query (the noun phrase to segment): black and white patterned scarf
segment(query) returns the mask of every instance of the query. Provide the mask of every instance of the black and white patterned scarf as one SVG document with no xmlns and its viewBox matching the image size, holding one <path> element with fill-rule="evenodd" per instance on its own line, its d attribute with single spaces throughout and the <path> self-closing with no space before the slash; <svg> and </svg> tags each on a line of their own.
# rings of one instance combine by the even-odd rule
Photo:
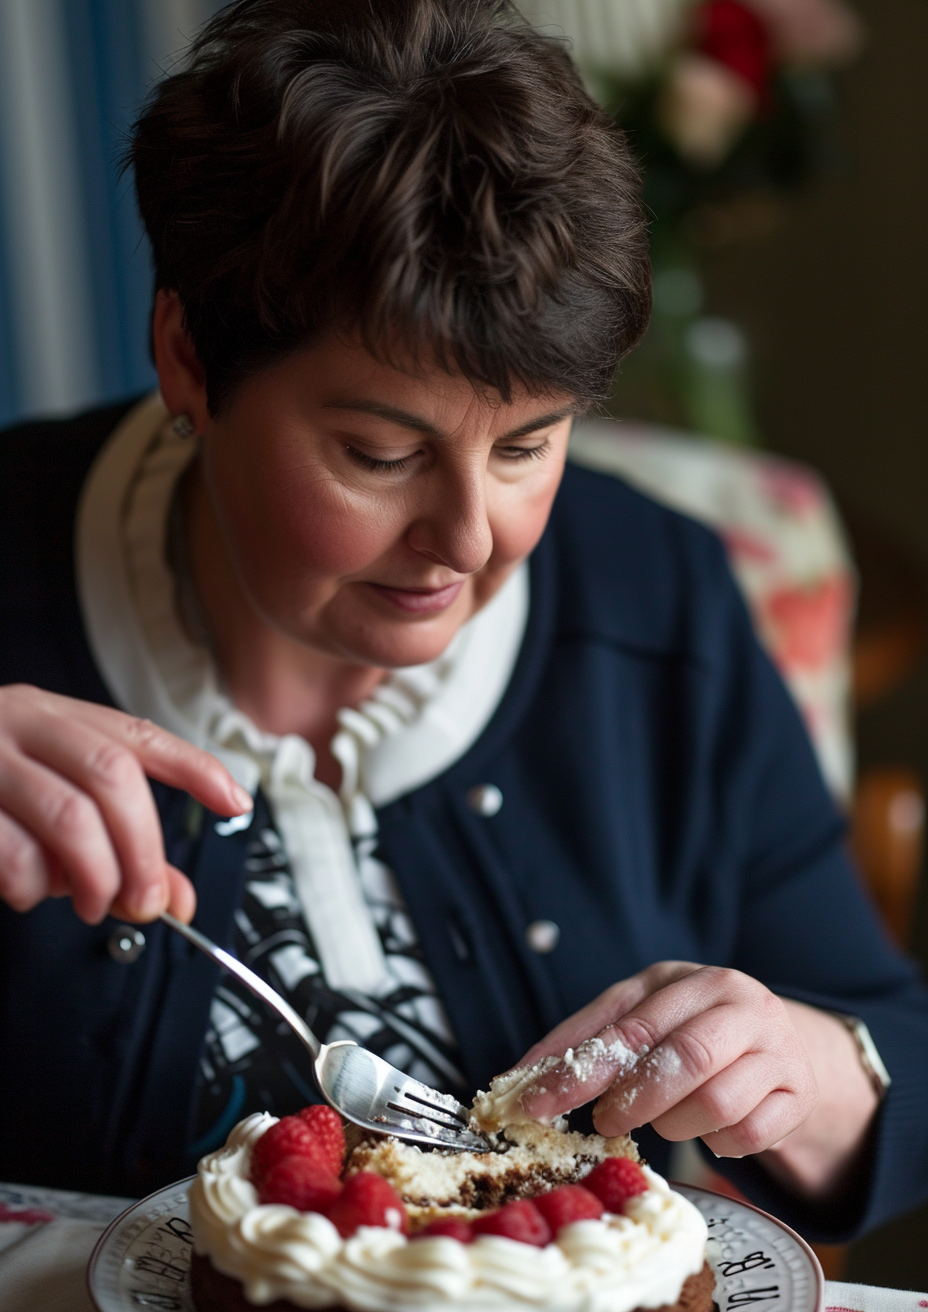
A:
<svg viewBox="0 0 928 1312">
<path fill-rule="evenodd" d="M 362 839 L 354 844 L 361 886 L 381 942 L 386 964 L 385 980 L 375 995 L 329 988 L 299 903 L 286 854 L 264 798 L 259 794 L 250 833 L 244 894 L 235 918 L 232 952 L 286 998 L 323 1043 L 351 1038 L 412 1076 L 437 1089 L 460 1094 L 465 1085 L 450 1024 L 420 950 L 415 931 L 392 871 L 378 856 L 374 839 Z M 213 999 L 201 1063 L 192 1159 L 220 1146 L 236 1121 L 256 1110 L 284 1116 L 319 1098 L 313 1082 L 309 1055 L 294 1034 L 233 978 L 222 976 Z"/>
</svg>

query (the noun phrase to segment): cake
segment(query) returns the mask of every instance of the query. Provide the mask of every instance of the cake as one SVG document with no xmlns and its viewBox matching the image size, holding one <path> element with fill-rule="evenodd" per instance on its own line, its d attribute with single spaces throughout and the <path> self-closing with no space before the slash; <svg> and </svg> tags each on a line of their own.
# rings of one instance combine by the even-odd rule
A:
<svg viewBox="0 0 928 1312">
<path fill-rule="evenodd" d="M 538 1070 L 502 1076 L 474 1101 L 473 1121 L 493 1143 L 489 1154 L 420 1148 L 390 1136 L 343 1130 L 333 1110 L 317 1106 L 281 1121 L 266 1114 L 251 1115 L 233 1129 L 224 1148 L 202 1158 L 189 1194 L 194 1243 L 192 1282 L 197 1312 L 344 1308 L 354 1312 L 390 1312 L 411 1308 L 440 1312 L 509 1312 L 516 1307 L 562 1309 L 566 1312 L 631 1312 L 638 1307 L 673 1312 L 710 1312 L 714 1280 L 705 1258 L 707 1227 L 696 1209 L 640 1160 L 631 1138 L 578 1134 L 559 1121 L 549 1126 L 528 1120 L 518 1103 L 521 1090 L 539 1075 Z"/>
</svg>

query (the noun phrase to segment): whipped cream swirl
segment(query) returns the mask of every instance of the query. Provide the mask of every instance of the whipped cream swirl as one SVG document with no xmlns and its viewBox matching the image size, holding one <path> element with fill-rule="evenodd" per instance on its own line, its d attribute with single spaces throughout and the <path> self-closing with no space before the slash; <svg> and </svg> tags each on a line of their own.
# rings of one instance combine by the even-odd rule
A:
<svg viewBox="0 0 928 1312">
<path fill-rule="evenodd" d="M 543 1250 L 498 1236 L 483 1235 L 467 1246 L 445 1236 L 409 1241 L 394 1229 L 363 1227 L 345 1241 L 326 1217 L 277 1204 L 259 1205 L 255 1188 L 247 1178 L 251 1147 L 276 1119 L 264 1113 L 245 1119 L 232 1132 L 224 1148 L 202 1159 L 189 1197 L 196 1252 L 207 1255 L 217 1270 L 242 1282 L 246 1299 L 260 1307 L 280 1298 L 307 1309 L 341 1306 L 361 1312 L 384 1312 L 412 1308 L 436 1312 L 485 1312 L 512 1307 L 513 1302 L 569 1312 L 622 1312 L 674 1303 L 686 1278 L 702 1269 L 707 1233 L 705 1223 L 696 1209 L 647 1168 L 648 1191 L 628 1203 L 628 1214 L 566 1225 Z"/>
</svg>

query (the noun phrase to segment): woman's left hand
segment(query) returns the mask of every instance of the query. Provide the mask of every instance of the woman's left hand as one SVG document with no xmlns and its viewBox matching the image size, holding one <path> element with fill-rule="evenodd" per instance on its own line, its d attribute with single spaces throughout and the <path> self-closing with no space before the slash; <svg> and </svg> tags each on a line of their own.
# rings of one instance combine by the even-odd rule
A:
<svg viewBox="0 0 928 1312">
<path fill-rule="evenodd" d="M 545 1074 L 522 1099 L 523 1109 L 534 1118 L 549 1119 L 599 1096 L 593 1116 L 597 1131 L 608 1136 L 626 1133 L 648 1122 L 664 1137 L 673 1141 L 699 1137 L 719 1156 L 738 1157 L 763 1151 L 797 1129 L 813 1112 L 819 1095 L 809 1056 L 784 1002 L 756 980 L 736 970 L 663 961 L 608 989 L 585 1008 L 562 1023 L 524 1057 L 521 1066 L 574 1049 L 568 1060 Z"/>
</svg>

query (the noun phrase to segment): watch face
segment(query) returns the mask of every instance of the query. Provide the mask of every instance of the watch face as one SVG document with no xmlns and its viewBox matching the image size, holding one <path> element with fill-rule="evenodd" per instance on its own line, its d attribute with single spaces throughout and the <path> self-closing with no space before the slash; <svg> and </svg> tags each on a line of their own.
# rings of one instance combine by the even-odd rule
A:
<svg viewBox="0 0 928 1312">
<path fill-rule="evenodd" d="M 755 1208 L 694 1187 L 677 1185 L 673 1186 L 702 1212 L 709 1229 L 708 1259 L 716 1278 L 714 1298 L 720 1312 L 823 1312 L 824 1283 L 821 1269 L 809 1246 L 788 1227 Z M 88 1266 L 88 1287 L 97 1312 L 136 1312 L 144 1308 L 175 1312 L 195 1312 L 189 1278 L 192 1239 L 186 1193 L 193 1176 L 133 1205 L 112 1223 L 97 1244 Z"/>
</svg>

